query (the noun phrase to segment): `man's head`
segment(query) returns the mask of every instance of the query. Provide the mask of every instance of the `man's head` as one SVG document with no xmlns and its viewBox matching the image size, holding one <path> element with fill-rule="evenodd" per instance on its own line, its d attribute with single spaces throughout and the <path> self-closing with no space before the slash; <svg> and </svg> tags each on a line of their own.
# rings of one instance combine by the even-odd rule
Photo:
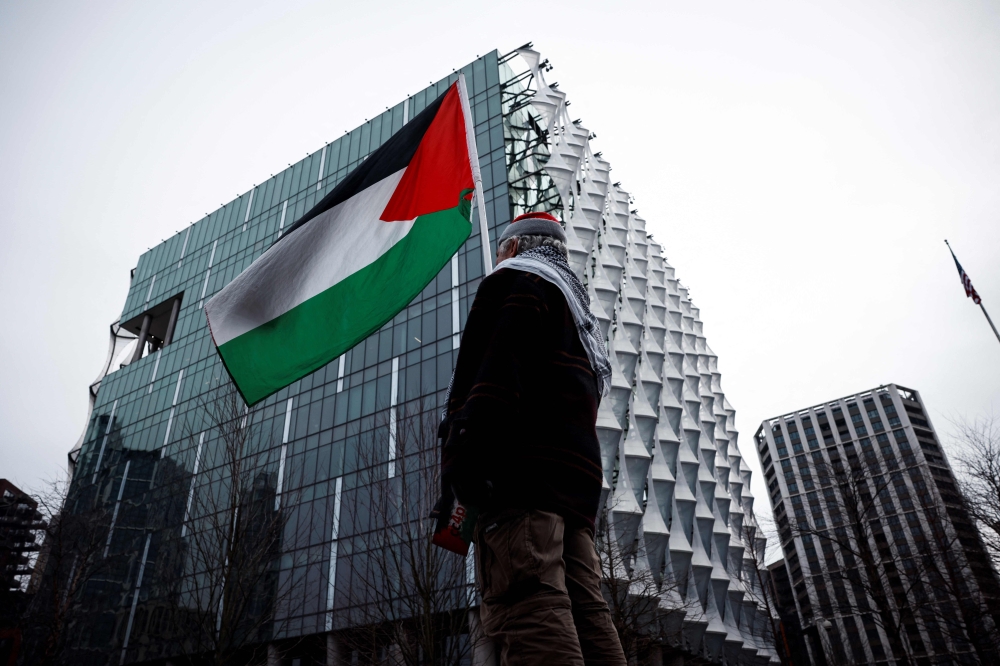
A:
<svg viewBox="0 0 1000 666">
<path fill-rule="evenodd" d="M 517 216 L 508 226 L 498 240 L 497 263 L 526 251 L 543 245 L 552 247 L 568 258 L 568 252 L 566 246 L 566 236 L 557 218 L 548 213 L 540 212 L 533 212 Z"/>
</svg>

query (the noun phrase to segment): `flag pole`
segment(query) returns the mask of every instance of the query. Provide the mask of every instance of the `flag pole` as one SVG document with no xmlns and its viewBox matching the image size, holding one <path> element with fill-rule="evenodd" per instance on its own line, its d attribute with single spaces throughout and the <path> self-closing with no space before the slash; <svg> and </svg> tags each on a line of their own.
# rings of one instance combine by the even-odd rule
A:
<svg viewBox="0 0 1000 666">
<path fill-rule="evenodd" d="M 991 327 L 999 342 L 1000 340 L 1000 333 L 997 329 L 981 301 L 981 296 L 978 304 Z M 962 275 L 963 271 L 960 266 L 958 261 L 954 254 L 949 242 L 945 238 L 945 242 L 956 264 L 959 268 L 960 275 Z"/>
<path fill-rule="evenodd" d="M 983 313 L 990 325 L 998 340 L 1000 342 L 1000 334 L 989 316 L 982 303 L 980 303 L 980 307 Z"/>
<path fill-rule="evenodd" d="M 459 93 L 466 125 L 466 134 L 475 191 L 474 197 L 478 207 L 480 225 L 481 243 L 483 255 L 484 272 L 487 276 L 493 271 L 492 256 L 486 215 L 485 200 L 483 193 L 482 179 L 469 99 L 464 74 L 459 71 L 458 78 Z"/>
</svg>

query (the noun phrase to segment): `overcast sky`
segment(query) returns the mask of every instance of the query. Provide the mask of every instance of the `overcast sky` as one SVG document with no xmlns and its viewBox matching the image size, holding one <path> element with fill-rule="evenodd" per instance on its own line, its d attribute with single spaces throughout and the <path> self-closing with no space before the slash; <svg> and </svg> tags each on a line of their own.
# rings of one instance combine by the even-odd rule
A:
<svg viewBox="0 0 1000 666">
<path fill-rule="evenodd" d="M 1000 318 L 1000 11 L 998 2 L 679 2 L 455 3 L 51 2 L 0 2 L 0 446 L 0 474 L 29 489 L 58 474 L 85 424 L 88 388 L 106 357 L 109 325 L 120 317 L 133 265 L 143 251 L 411 93 L 496 47 L 503 53 L 529 41 L 556 67 L 548 80 L 558 82 L 621 181 L 699 306 L 709 344 L 717 354 L 725 393 L 736 409 L 744 456 L 759 470 L 750 439 L 763 419 L 893 381 L 920 390 L 946 443 L 951 420 L 1000 409 L 1000 346 L 978 308 L 965 297 L 943 240 L 948 237 L 997 322 Z M 768 506 L 758 471 L 753 486 L 760 507 Z"/>
</svg>

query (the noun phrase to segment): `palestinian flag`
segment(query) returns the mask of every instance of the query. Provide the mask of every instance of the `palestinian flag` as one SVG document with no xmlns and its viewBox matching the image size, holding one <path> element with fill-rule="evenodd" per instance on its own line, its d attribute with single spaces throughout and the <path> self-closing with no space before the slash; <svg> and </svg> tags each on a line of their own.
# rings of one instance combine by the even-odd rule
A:
<svg viewBox="0 0 1000 666">
<path fill-rule="evenodd" d="M 228 371 L 249 406 L 334 360 L 390 320 L 424 289 L 471 234 L 471 196 L 480 172 L 464 79 L 460 80 L 396 133 L 205 306 L 212 338 Z"/>
</svg>

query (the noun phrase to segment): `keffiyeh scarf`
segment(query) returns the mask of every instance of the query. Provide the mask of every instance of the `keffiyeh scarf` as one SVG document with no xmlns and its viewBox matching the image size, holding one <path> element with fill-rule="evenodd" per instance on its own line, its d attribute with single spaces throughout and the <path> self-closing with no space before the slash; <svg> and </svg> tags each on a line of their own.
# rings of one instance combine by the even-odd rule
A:
<svg viewBox="0 0 1000 666">
<path fill-rule="evenodd" d="M 590 309 L 590 299 L 582 283 L 573 272 L 563 254 L 551 246 L 540 246 L 521 253 L 498 264 L 496 268 L 511 268 L 525 271 L 538 275 L 558 287 L 564 296 L 574 319 L 580 339 L 597 378 L 599 392 L 603 398 L 608 394 L 611 384 L 611 365 L 598 321 Z"/>
</svg>

